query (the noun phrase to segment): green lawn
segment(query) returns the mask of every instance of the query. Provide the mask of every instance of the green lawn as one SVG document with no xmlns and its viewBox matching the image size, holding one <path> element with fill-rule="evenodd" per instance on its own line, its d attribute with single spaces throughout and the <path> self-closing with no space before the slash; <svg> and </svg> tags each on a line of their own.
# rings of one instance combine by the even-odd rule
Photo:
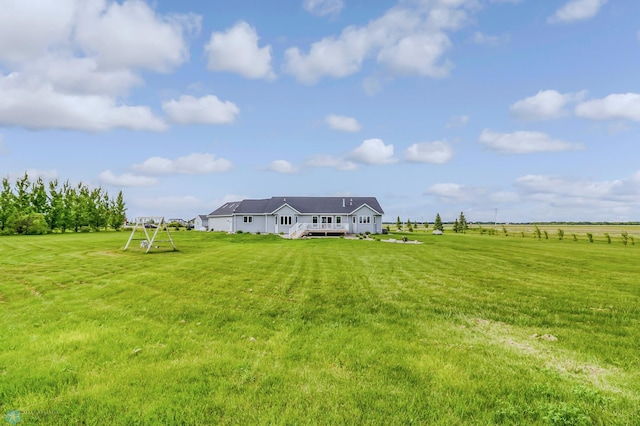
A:
<svg viewBox="0 0 640 426">
<path fill-rule="evenodd" d="M 172 233 L 179 252 L 163 251 L 144 255 L 137 248 L 122 251 L 129 233 L 66 234 L 62 235 L 0 237 L 0 415 L 19 410 L 22 424 L 389 424 L 469 424 L 640 425 L 640 240 L 637 246 L 570 240 L 568 231 L 564 241 L 474 234 L 410 235 L 425 244 L 392 244 L 374 241 L 337 239 L 285 240 L 277 236 L 182 232 Z"/>
</svg>

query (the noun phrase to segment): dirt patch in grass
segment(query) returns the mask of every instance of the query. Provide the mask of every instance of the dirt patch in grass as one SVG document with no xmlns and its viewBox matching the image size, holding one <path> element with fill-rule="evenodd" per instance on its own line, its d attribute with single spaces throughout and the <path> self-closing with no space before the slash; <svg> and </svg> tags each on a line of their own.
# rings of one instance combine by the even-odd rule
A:
<svg viewBox="0 0 640 426">
<path fill-rule="evenodd" d="M 533 363 L 555 371 L 562 375 L 580 381 L 586 381 L 592 385 L 608 391 L 620 391 L 611 384 L 609 379 L 616 375 L 624 374 L 620 370 L 612 366 L 603 366 L 577 359 L 576 354 L 557 346 L 557 343 L 562 341 L 552 334 L 539 334 L 535 333 L 527 337 L 510 325 L 480 318 L 469 321 L 471 330 L 481 334 L 486 342 L 504 347 L 528 357 L 532 358 Z"/>
</svg>

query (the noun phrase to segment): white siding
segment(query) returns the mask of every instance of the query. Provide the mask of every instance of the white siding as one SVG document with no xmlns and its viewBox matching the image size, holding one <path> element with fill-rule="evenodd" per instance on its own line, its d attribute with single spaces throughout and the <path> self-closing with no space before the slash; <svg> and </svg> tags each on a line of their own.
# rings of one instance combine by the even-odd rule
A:
<svg viewBox="0 0 640 426">
<path fill-rule="evenodd" d="M 350 219 L 351 233 L 364 233 L 369 232 L 374 234 L 382 232 L 382 217 L 369 207 L 365 205 L 360 208 L 353 213 Z M 353 217 L 355 217 L 355 223 L 353 223 Z"/>
<path fill-rule="evenodd" d="M 232 226 L 232 216 L 220 216 L 216 217 L 209 217 L 209 230 L 216 231 L 233 232 Z"/>
</svg>

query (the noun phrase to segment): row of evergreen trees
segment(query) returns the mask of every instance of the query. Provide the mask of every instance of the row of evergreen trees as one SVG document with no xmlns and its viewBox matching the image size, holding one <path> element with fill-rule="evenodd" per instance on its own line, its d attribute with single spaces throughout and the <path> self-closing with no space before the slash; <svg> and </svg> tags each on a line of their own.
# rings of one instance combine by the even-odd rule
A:
<svg viewBox="0 0 640 426">
<path fill-rule="evenodd" d="M 468 229 L 468 225 L 465 216 L 463 212 L 461 212 L 459 218 L 456 218 L 453 224 L 452 230 L 457 233 L 465 233 Z M 439 213 L 437 213 L 434 222 L 433 229 L 435 230 L 444 231 L 444 226 Z M 413 231 L 414 227 L 417 229 L 418 223 L 416 222 L 412 225 L 411 221 L 408 219 L 406 223 L 408 231 Z M 396 223 L 397 230 L 402 230 L 402 223 L 398 215 Z M 428 228 L 428 223 L 424 223 L 425 229 Z"/>
<path fill-rule="evenodd" d="M 73 186 L 67 180 L 61 187 L 56 179 L 45 183 L 41 177 L 31 183 L 27 173 L 17 179 L 13 188 L 8 178 L 3 178 L 0 196 L 0 234 L 40 234 L 57 231 L 62 232 L 69 230 L 76 232 L 112 228 L 117 230 L 124 225 L 126 208 L 121 190 L 115 199 L 109 197 L 108 193 L 99 187 L 91 189 L 82 183 Z"/>
</svg>

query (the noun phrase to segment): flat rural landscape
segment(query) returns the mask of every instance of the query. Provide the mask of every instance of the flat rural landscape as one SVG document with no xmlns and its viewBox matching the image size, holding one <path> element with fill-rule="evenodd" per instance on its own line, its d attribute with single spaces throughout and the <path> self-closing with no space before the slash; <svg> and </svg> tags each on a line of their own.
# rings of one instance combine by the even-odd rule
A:
<svg viewBox="0 0 640 426">
<path fill-rule="evenodd" d="M 423 244 L 389 244 L 373 239 L 315 239 L 287 240 L 275 235 L 232 235 L 210 232 L 171 232 L 179 252 L 161 248 L 146 254 L 136 247 L 123 252 L 128 232 L 73 233 L 37 236 L 8 236 L 0 238 L 1 275 L 0 286 L 0 406 L 2 413 L 19 412 L 21 424 L 408 424 L 640 425 L 640 244 L 622 244 L 620 225 L 594 231 L 594 242 L 587 241 L 584 228 L 574 232 L 569 226 L 548 226 L 548 237 L 535 238 L 532 224 L 523 237 L 514 227 L 505 235 L 499 225 L 495 236 L 475 231 L 464 234 L 419 232 L 373 237 L 418 240 Z M 566 232 L 561 241 L 555 233 L 559 227 Z M 638 229 L 627 227 L 632 237 Z"/>
</svg>

